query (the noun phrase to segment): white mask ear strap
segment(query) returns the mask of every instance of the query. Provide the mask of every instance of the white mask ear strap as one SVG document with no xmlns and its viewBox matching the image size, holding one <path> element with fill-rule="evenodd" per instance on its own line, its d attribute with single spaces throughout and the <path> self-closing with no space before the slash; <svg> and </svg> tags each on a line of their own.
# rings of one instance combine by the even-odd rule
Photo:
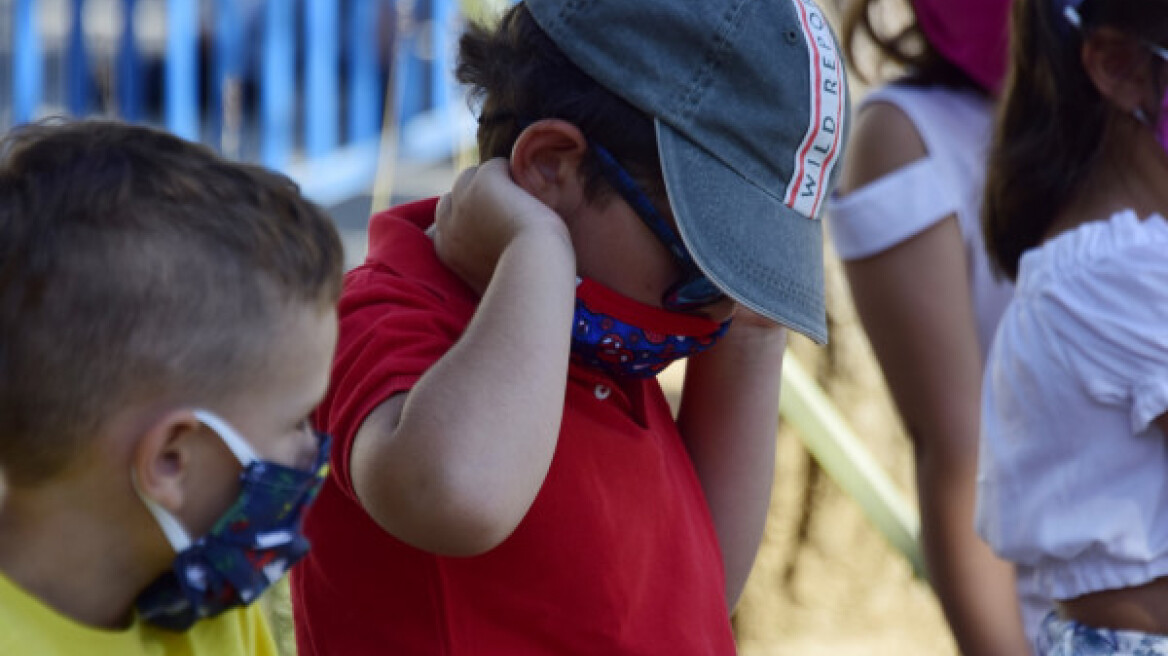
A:
<svg viewBox="0 0 1168 656">
<path fill-rule="evenodd" d="M 190 547 L 193 541 L 185 529 L 175 516 L 155 501 L 143 494 L 138 483 L 136 472 L 132 472 L 132 481 L 135 491 L 154 517 L 176 553 L 180 553 Z M 252 447 L 226 422 L 213 413 L 205 410 L 194 410 L 193 413 L 199 421 L 213 430 L 232 452 L 239 462 L 245 467 L 258 459 Z"/>
<path fill-rule="evenodd" d="M 180 553 L 190 547 L 192 541 L 189 535 L 177 518 L 159 504 L 142 493 L 136 472 L 132 472 L 131 476 L 133 486 L 135 491 L 151 513 L 176 553 Z"/>
<path fill-rule="evenodd" d="M 257 455 L 249 443 L 224 420 L 209 411 L 197 409 L 192 412 L 202 423 L 212 429 L 222 440 L 244 467 L 259 459 Z"/>
</svg>

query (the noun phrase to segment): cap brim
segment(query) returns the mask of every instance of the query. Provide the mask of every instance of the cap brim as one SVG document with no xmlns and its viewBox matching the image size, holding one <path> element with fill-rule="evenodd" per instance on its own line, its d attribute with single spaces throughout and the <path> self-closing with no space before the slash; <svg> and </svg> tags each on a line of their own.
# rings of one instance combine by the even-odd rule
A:
<svg viewBox="0 0 1168 656">
<path fill-rule="evenodd" d="M 827 342 L 823 263 L 823 232 L 821 220 L 809 219 L 787 206 L 777 196 L 782 190 L 770 193 L 756 186 L 666 124 L 656 120 L 659 152 L 668 197 L 684 242 L 702 271 L 720 288 L 738 302 L 760 314 L 801 333 L 821 345 Z"/>
</svg>

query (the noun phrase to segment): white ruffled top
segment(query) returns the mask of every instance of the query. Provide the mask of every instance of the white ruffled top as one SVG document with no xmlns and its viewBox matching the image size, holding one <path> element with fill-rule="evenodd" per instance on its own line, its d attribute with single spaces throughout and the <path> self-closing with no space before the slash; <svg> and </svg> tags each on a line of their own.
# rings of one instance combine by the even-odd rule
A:
<svg viewBox="0 0 1168 656">
<path fill-rule="evenodd" d="M 1168 410 L 1168 221 L 1157 214 L 1142 221 L 1130 210 L 1090 223 L 1060 234 L 1022 257 L 1014 299 L 1005 311 L 988 358 L 983 393 L 981 454 L 979 463 L 977 527 L 998 554 L 1018 564 L 1020 579 L 1054 599 L 1067 599 L 1091 592 L 1139 585 L 1168 574 L 1168 440 L 1154 422 Z"/>
</svg>

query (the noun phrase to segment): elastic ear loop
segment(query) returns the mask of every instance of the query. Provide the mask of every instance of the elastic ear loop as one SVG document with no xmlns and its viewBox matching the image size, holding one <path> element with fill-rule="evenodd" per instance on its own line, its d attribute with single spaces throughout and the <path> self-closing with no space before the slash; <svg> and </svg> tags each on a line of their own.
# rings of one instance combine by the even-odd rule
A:
<svg viewBox="0 0 1168 656">
<path fill-rule="evenodd" d="M 1080 6 L 1084 0 L 1072 0 L 1063 8 L 1062 15 L 1067 23 L 1077 31 L 1082 32 L 1082 19 L 1081 15 L 1078 11 L 1078 6 Z M 1147 114 L 1140 108 L 1136 108 L 1131 113 L 1134 118 L 1139 122 L 1146 125 L 1150 124 Z"/>
<path fill-rule="evenodd" d="M 1062 17 L 1073 27 L 1077 30 L 1081 30 L 1082 26 L 1082 19 L 1079 10 L 1086 0 L 1052 0 L 1056 4 L 1063 5 L 1061 13 Z"/>
<path fill-rule="evenodd" d="M 1143 108 L 1137 107 L 1131 113 L 1136 120 L 1147 127 L 1155 129 L 1154 123 Z M 1164 61 L 1168 63 L 1168 50 L 1152 43 L 1145 44 L 1152 52 L 1152 53 Z M 1168 106 L 1168 94 L 1167 92 L 1161 103 L 1162 107 L 1162 113 Z"/>
<path fill-rule="evenodd" d="M 131 474 L 133 487 L 140 498 L 154 517 L 176 553 L 182 552 L 190 547 L 193 542 L 189 534 L 176 517 L 155 501 L 142 493 L 135 470 Z M 209 411 L 197 409 L 192 412 L 199 421 L 210 428 L 216 433 L 242 465 L 246 467 L 259 458 L 248 442 L 225 421 Z"/>
<path fill-rule="evenodd" d="M 142 493 L 136 471 L 132 471 L 131 476 L 133 488 L 143 503 L 154 517 L 160 528 L 176 553 L 180 553 L 190 547 L 192 541 L 186 530 L 172 514 L 155 501 Z"/>
<path fill-rule="evenodd" d="M 246 467 L 259 458 L 249 443 L 224 420 L 209 411 L 197 409 L 192 412 L 202 423 L 212 429 L 222 440 L 235 456 L 242 466 Z"/>
<path fill-rule="evenodd" d="M 1067 22 L 1078 31 L 1082 31 L 1082 18 L 1077 8 L 1086 0 L 1072 0 L 1064 8 L 1062 13 Z M 1152 122 L 1145 111 L 1138 107 L 1130 112 L 1137 121 L 1146 126 L 1152 127 Z M 1153 44 L 1149 44 L 1154 53 L 1166 61 L 1168 61 L 1168 51 L 1160 47 Z"/>
</svg>

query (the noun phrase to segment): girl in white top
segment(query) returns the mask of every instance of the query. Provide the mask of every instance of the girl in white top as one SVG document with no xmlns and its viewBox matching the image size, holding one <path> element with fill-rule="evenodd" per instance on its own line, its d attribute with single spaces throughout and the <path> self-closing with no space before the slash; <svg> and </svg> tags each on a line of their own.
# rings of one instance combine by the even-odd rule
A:
<svg viewBox="0 0 1168 656">
<path fill-rule="evenodd" d="M 987 364 L 983 401 L 977 523 L 980 532 L 999 554 L 1017 564 L 1018 576 L 1057 601 L 1057 610 L 1041 623 L 1037 646 L 1040 654 L 1168 654 L 1168 221 L 1168 38 L 1168 0 L 1017 0 L 1012 71 L 990 161 L 985 210 L 986 241 L 995 264 L 1016 282 L 1016 295 L 1003 316 Z"/>
<path fill-rule="evenodd" d="M 992 277 L 981 238 L 980 209 L 993 110 L 992 100 L 1006 68 L 1008 0 L 914 0 L 910 8 L 914 21 L 908 35 L 925 35 L 924 50 L 913 55 L 905 37 L 884 37 L 870 19 L 886 2 L 863 0 L 852 5 L 844 21 L 845 46 L 850 58 L 860 35 L 873 42 L 885 56 L 905 66 L 909 75 L 870 93 L 857 113 L 838 197 L 827 207 L 832 239 L 844 262 L 856 306 L 914 446 L 923 544 L 929 576 L 960 649 L 966 656 L 1024 655 L 1028 650 L 1010 565 L 996 558 L 974 531 L 973 523 L 980 389 L 984 354 L 1012 290 L 1010 283 Z"/>
</svg>

